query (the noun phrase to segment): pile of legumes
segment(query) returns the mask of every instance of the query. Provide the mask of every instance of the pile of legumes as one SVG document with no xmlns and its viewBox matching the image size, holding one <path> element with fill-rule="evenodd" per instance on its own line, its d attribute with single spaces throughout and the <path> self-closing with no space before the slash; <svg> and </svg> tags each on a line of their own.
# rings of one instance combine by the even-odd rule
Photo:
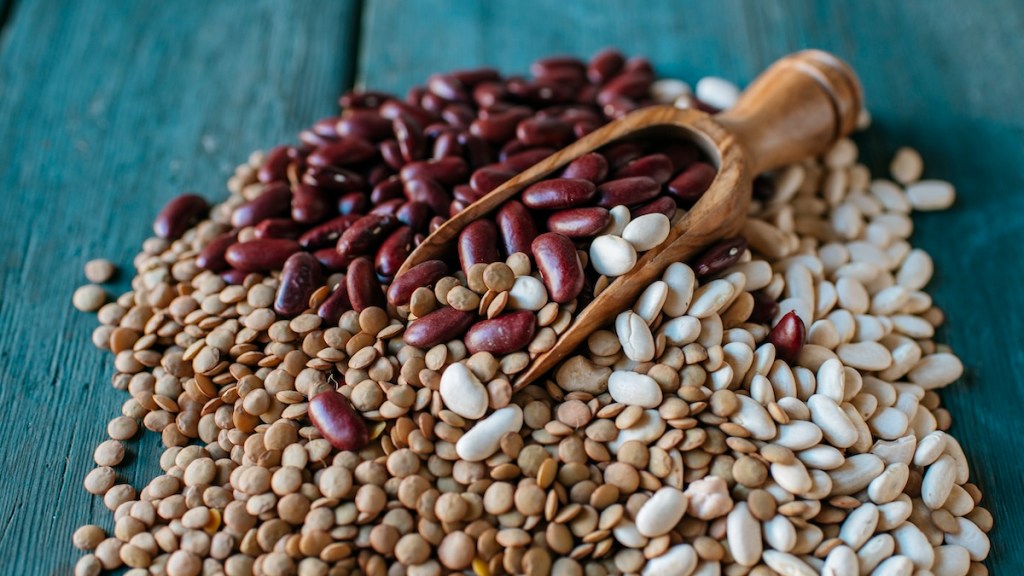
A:
<svg viewBox="0 0 1024 576">
<path fill-rule="evenodd" d="M 688 142 L 629 141 L 586 155 L 462 231 L 453 259 L 426 261 L 394 280 L 410 250 L 445 220 L 522 170 L 608 121 L 652 102 L 723 110 L 737 98 L 736 86 L 716 77 L 700 80 L 693 93 L 679 80 L 657 80 L 648 62 L 607 49 L 587 62 L 561 56 L 537 61 L 526 79 L 484 69 L 435 75 L 402 98 L 371 92 L 345 94 L 340 115 L 319 121 L 299 135 L 301 144 L 253 154 L 228 182 L 229 198 L 211 207 L 203 197 L 185 194 L 166 205 L 136 261 L 132 290 L 110 304 L 97 284 L 76 291 L 75 307 L 99 312 L 94 344 L 115 353 L 114 387 L 129 393 L 83 484 L 113 512 L 113 532 L 92 524 L 75 531 L 79 576 L 128 567 L 127 574 L 436 575 L 453 573 L 555 575 L 984 574 L 992 525 L 936 390 L 957 380 L 964 369 L 955 355 L 932 339 L 944 316 L 924 290 L 934 270 L 929 255 L 909 244 L 912 210 L 946 209 L 955 197 L 949 183 L 922 180 L 923 162 L 914 150 L 900 149 L 886 178 L 873 179 L 850 140 L 839 141 L 826 155 L 759 177 L 743 236 L 722 241 L 689 263 L 677 263 L 542 381 L 514 393 L 510 381 L 570 325 L 574 313 L 666 238 L 670 224 L 694 204 L 714 177 L 715 168 Z M 115 471 L 140 425 L 163 436 L 162 473 L 137 490 Z M 114 272 L 109 264 L 92 262 L 86 276 L 101 283 Z"/>
</svg>

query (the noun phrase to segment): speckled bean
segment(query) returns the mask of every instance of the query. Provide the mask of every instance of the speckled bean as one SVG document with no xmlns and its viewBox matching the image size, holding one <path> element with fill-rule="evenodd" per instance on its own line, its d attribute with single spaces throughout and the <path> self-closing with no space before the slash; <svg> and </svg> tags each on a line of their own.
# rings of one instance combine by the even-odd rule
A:
<svg viewBox="0 0 1024 576">
<path fill-rule="evenodd" d="M 311 254 L 304 252 L 298 252 L 291 255 L 284 264 L 274 304 L 274 308 L 277 313 L 287 317 L 297 315 L 307 308 L 311 293 L 320 286 L 321 274 L 321 266 Z"/>
<path fill-rule="evenodd" d="M 536 264 L 552 300 L 559 303 L 566 303 L 577 297 L 583 289 L 584 283 L 584 273 L 573 243 L 566 237 L 560 234 L 550 232 L 538 236 L 531 246 L 536 259 Z"/>
</svg>

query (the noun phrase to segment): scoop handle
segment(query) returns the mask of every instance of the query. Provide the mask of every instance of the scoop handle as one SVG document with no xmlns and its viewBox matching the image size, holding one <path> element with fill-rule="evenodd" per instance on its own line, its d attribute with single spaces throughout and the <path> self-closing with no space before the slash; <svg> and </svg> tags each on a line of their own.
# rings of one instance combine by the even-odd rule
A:
<svg viewBox="0 0 1024 576">
<path fill-rule="evenodd" d="M 717 116 L 717 120 L 730 131 L 746 153 L 753 174 L 776 168 L 826 151 L 831 145 L 854 129 L 862 106 L 862 89 L 857 76 L 847 64 L 832 54 L 818 50 L 805 50 L 780 59 L 761 74 L 743 93 L 735 106 Z"/>
</svg>

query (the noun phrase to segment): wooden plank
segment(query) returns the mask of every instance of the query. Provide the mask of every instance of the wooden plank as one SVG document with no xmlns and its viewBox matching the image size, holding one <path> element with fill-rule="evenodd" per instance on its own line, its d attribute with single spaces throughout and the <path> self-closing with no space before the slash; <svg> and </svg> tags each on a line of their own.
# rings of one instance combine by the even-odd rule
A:
<svg viewBox="0 0 1024 576">
<path fill-rule="evenodd" d="M 298 130 L 317 118 L 335 112 L 337 95 L 351 82 L 357 1 L 288 3 L 260 0 L 247 2 L 213 1 L 63 2 L 24 0 L 17 5 L 0 46 L 0 191 L 0 327 L 0 471 L 0 572 L 7 574 L 68 574 L 80 554 L 70 546 L 70 535 L 79 524 L 95 522 L 112 531 L 112 514 L 81 488 L 95 446 L 105 438 L 105 425 L 128 396 L 111 388 L 112 358 L 89 344 L 96 318 L 70 309 L 71 293 L 84 279 L 80 269 L 87 259 L 103 256 L 117 262 L 125 271 L 113 290 L 127 290 L 132 259 L 162 203 L 184 190 L 198 190 L 209 198 L 224 198 L 226 176 L 254 149 L 294 140 Z M 119 468 L 119 477 L 140 487 L 158 472 L 159 437 L 149 432 L 141 442 L 131 443 L 129 461 Z"/>
<path fill-rule="evenodd" d="M 1024 363 L 1024 302 L 1016 294 L 1024 276 L 1024 253 L 1017 245 L 1024 234 L 1024 110 L 1017 104 L 1024 85 L 1019 73 L 1024 43 L 1019 31 L 1024 21 L 1024 3 L 1002 2 L 972 10 L 955 1 L 826 3 L 776 0 L 756 2 L 705 0 L 682 3 L 654 0 L 626 8 L 614 1 L 578 3 L 550 0 L 505 2 L 425 0 L 409 3 L 398 0 L 370 0 L 367 5 L 357 82 L 365 86 L 395 91 L 422 82 L 431 72 L 487 64 L 512 72 L 524 73 L 533 58 L 554 53 L 588 55 L 608 44 L 650 57 L 662 74 L 693 81 L 710 72 L 745 83 L 776 57 L 807 46 L 833 50 L 851 62 L 862 77 L 875 124 L 871 131 L 858 137 L 865 161 L 881 175 L 897 145 L 917 146 L 926 160 L 926 176 L 952 180 L 960 191 L 957 205 L 948 212 L 916 215 L 913 243 L 931 252 L 936 262 L 936 277 L 928 289 L 949 319 L 940 336 L 965 360 L 967 376 L 942 394 L 954 418 L 953 433 L 963 442 L 973 466 L 971 471 L 996 519 L 991 567 L 998 574 L 1024 566 L 1024 547 L 1015 545 L 1024 535 L 1024 470 L 1017 455 L 1024 395 L 1020 368 Z"/>
</svg>

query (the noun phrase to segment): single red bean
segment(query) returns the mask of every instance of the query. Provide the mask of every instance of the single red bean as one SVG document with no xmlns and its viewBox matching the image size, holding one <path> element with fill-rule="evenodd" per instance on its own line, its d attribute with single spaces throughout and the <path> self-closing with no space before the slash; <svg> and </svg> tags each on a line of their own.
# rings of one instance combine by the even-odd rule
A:
<svg viewBox="0 0 1024 576">
<path fill-rule="evenodd" d="M 249 273 L 245 271 L 236 269 L 229 269 L 221 272 L 220 275 L 224 281 L 231 285 L 242 285 Z"/>
<path fill-rule="evenodd" d="M 432 159 L 436 160 L 450 156 L 462 156 L 464 151 L 462 146 L 459 142 L 457 133 L 445 132 L 436 137 L 434 144 L 432 155 Z"/>
<path fill-rule="evenodd" d="M 491 263 L 499 260 L 497 241 L 497 230 L 495 225 L 491 220 L 481 219 L 471 223 L 461 231 L 458 240 L 458 252 L 462 269 L 467 272 L 472 265 L 479 263 Z"/>
<path fill-rule="evenodd" d="M 604 49 L 596 54 L 589 62 L 587 68 L 587 75 L 589 80 L 595 84 L 603 84 L 619 73 L 625 63 L 625 58 L 620 52 L 614 49 Z"/>
<path fill-rule="evenodd" d="M 443 215 L 448 213 L 451 198 L 443 186 L 438 181 L 426 176 L 418 176 L 405 180 L 404 185 L 404 190 L 405 196 L 409 201 L 420 202 L 427 204 L 435 214 Z"/>
<path fill-rule="evenodd" d="M 534 149 L 521 141 L 517 139 L 507 141 L 500 149 L 499 154 L 499 160 L 504 161 L 508 158 L 522 152 Z"/>
<path fill-rule="evenodd" d="M 609 145 L 603 149 L 603 154 L 611 168 L 616 170 L 632 161 L 644 156 L 645 151 L 643 146 L 635 142 L 627 141 Z"/>
<path fill-rule="evenodd" d="M 636 176 L 638 177 L 621 178 L 603 183 L 597 187 L 598 198 L 597 202 L 599 206 L 610 208 L 619 205 L 632 206 L 643 203 L 657 197 L 662 187 L 654 180 L 645 176 Z"/>
<path fill-rule="evenodd" d="M 354 172 L 342 168 L 325 166 L 323 167 L 311 167 L 307 169 L 302 178 L 303 183 L 310 186 L 337 194 L 343 194 L 355 191 L 361 191 L 367 189 L 367 183 L 364 177 Z"/>
<path fill-rule="evenodd" d="M 372 214 L 362 217 L 345 230 L 339 238 L 337 245 L 337 252 L 343 256 L 365 254 L 378 245 L 381 240 L 398 226 L 398 221 L 393 215 Z"/>
<path fill-rule="evenodd" d="M 700 158 L 700 152 L 696 145 L 690 142 L 673 142 L 660 147 L 660 152 L 666 156 L 671 160 L 673 167 L 673 174 L 677 173 L 687 168 Z"/>
<path fill-rule="evenodd" d="M 346 270 L 349 264 L 355 258 L 352 256 L 346 256 L 340 255 L 334 247 L 324 248 L 314 251 L 313 255 L 325 270 L 332 272 L 337 272 Z"/>
<path fill-rule="evenodd" d="M 448 342 L 462 336 L 470 327 L 476 318 L 476 313 L 469 311 L 462 311 L 447 306 L 429 313 L 411 322 L 408 326 L 403 336 L 403 340 L 406 344 L 420 348 L 427 349 L 439 344 Z"/>
<path fill-rule="evenodd" d="M 464 86 L 468 88 L 474 87 L 482 82 L 492 81 L 500 79 L 500 74 L 496 69 L 492 68 L 481 67 L 450 72 L 449 75 L 456 79 Z"/>
<path fill-rule="evenodd" d="M 515 200 L 510 200 L 501 207 L 495 217 L 495 222 L 499 228 L 505 253 L 509 255 L 519 252 L 532 256 L 532 244 L 537 235 L 537 229 L 532 214 L 523 204 Z"/>
<path fill-rule="evenodd" d="M 598 103 L 605 106 L 618 98 L 627 98 L 631 100 L 640 100 L 648 97 L 653 78 L 650 73 L 638 71 L 618 75 L 602 87 L 597 96 Z"/>
<path fill-rule="evenodd" d="M 354 137 L 373 142 L 377 142 L 392 136 L 392 123 L 390 119 L 384 118 L 375 110 L 360 110 L 346 110 L 337 122 L 336 127 L 337 134 L 342 137 Z"/>
<path fill-rule="evenodd" d="M 404 196 L 404 183 L 396 176 L 392 176 L 375 185 L 370 195 L 370 203 L 376 205 L 392 199 L 401 198 Z"/>
<path fill-rule="evenodd" d="M 413 118 L 406 116 L 402 116 L 392 120 L 392 129 L 399 146 L 402 156 L 406 162 L 412 162 L 421 159 L 425 153 L 426 143 L 422 127 Z"/>
<path fill-rule="evenodd" d="M 326 325 L 330 327 L 337 326 L 340 319 L 344 312 L 351 309 L 351 304 L 348 298 L 347 291 L 347 287 L 343 277 L 341 281 L 334 290 L 321 304 L 318 308 L 317 313 L 323 320 Z"/>
<path fill-rule="evenodd" d="M 167 239 L 175 239 L 179 237 L 204 215 L 209 211 L 209 205 L 203 197 L 193 194 L 183 194 L 169 201 L 158 214 L 153 224 L 153 230 L 157 236 Z"/>
<path fill-rule="evenodd" d="M 342 233 L 363 216 L 350 214 L 337 217 L 308 230 L 297 239 L 302 249 L 313 250 L 328 246 L 336 245 L 336 244 Z"/>
<path fill-rule="evenodd" d="M 490 319 L 477 322 L 469 329 L 464 338 L 467 349 L 472 355 L 478 352 L 489 352 L 496 355 L 503 355 L 518 351 L 526 347 L 532 339 L 536 328 L 536 318 L 533 312 L 525 310 L 520 310 Z"/>
<path fill-rule="evenodd" d="M 365 422 L 361 416 L 352 406 L 349 400 L 342 394 L 334 390 L 324 390 L 313 397 L 308 406 L 308 416 L 323 438 L 336 449 L 342 451 L 358 451 L 369 443 L 369 433 Z"/>
<path fill-rule="evenodd" d="M 437 120 L 437 116 L 419 106 L 390 98 L 380 106 L 379 112 L 382 117 L 393 120 L 401 116 L 406 116 L 412 118 L 422 126 L 426 126 Z"/>
<path fill-rule="evenodd" d="M 352 309 L 359 312 L 371 306 L 384 307 L 385 303 L 384 295 L 375 273 L 373 265 L 367 257 L 357 257 L 349 264 L 346 275 L 346 284 L 348 297 L 352 305 Z"/>
<path fill-rule="evenodd" d="M 237 238 L 237 232 L 233 230 L 219 235 L 210 241 L 200 252 L 196 258 L 196 264 L 199 268 L 216 272 L 223 270 L 229 267 L 225 257 L 225 253 L 228 247 L 236 242 Z"/>
<path fill-rule="evenodd" d="M 447 101 L 468 101 L 468 97 L 466 89 L 456 77 L 446 74 L 434 74 L 429 77 L 427 83 L 427 89 L 433 94 Z"/>
<path fill-rule="evenodd" d="M 410 201 L 404 203 L 395 213 L 396 218 L 401 222 L 411 227 L 414 231 L 421 232 L 427 229 L 432 212 L 429 206 L 425 203 L 421 202 Z"/>
<path fill-rule="evenodd" d="M 532 250 L 536 261 L 536 265 L 552 300 L 558 303 L 566 303 L 577 297 L 584 287 L 584 271 L 577 255 L 575 246 L 570 239 L 560 234 L 550 232 L 537 236 L 532 245 Z"/>
<path fill-rule="evenodd" d="M 754 299 L 754 306 L 748 321 L 757 324 L 766 324 L 770 322 L 775 315 L 778 309 L 778 304 L 775 299 L 771 298 L 761 290 L 750 292 Z"/>
<path fill-rule="evenodd" d="M 580 179 L 587 180 L 595 184 L 603 182 L 608 173 L 608 163 L 604 156 L 596 152 L 591 152 L 579 157 L 566 165 L 561 174 L 562 178 Z"/>
<path fill-rule="evenodd" d="M 573 56 L 556 55 L 542 58 L 534 61 L 530 66 L 530 73 L 536 77 L 542 77 L 567 69 L 577 70 L 581 75 L 585 74 L 586 66 L 580 59 Z"/>
<path fill-rule="evenodd" d="M 611 223 L 611 216 L 607 209 L 600 207 L 586 207 L 582 208 L 573 208 L 559 211 L 550 215 L 547 220 L 547 229 L 551 232 L 558 233 L 570 238 L 584 238 L 596 235 L 601 230 Z"/>
<path fill-rule="evenodd" d="M 519 152 L 506 158 L 499 166 L 500 168 L 512 171 L 518 173 L 549 157 L 556 150 L 549 148 L 533 148 Z"/>
<path fill-rule="evenodd" d="M 264 239 L 235 243 L 228 247 L 225 253 L 225 260 L 234 268 L 247 272 L 253 272 L 280 269 L 291 255 L 301 250 L 299 244 L 293 240 L 285 239 Z"/>
<path fill-rule="evenodd" d="M 308 225 L 317 223 L 332 215 L 334 208 L 323 193 L 311 186 L 301 184 L 295 187 L 291 202 L 291 217 L 297 222 Z"/>
<path fill-rule="evenodd" d="M 321 266 L 314 256 L 305 252 L 297 252 L 289 257 L 283 266 L 274 304 L 274 309 L 278 314 L 288 317 L 294 316 L 306 310 L 309 304 L 310 295 L 320 286 L 321 278 Z"/>
<path fill-rule="evenodd" d="M 747 243 L 744 237 L 733 237 L 718 242 L 710 247 L 699 257 L 694 261 L 693 270 L 698 278 L 705 278 L 716 274 L 738 262 L 746 250 Z"/>
<path fill-rule="evenodd" d="M 346 215 L 360 214 L 364 212 L 369 205 L 368 201 L 365 194 L 361 192 L 353 192 L 343 195 L 338 199 L 337 206 L 339 214 Z"/>
<path fill-rule="evenodd" d="M 239 206 L 232 212 L 231 219 L 232 225 L 237 228 L 256 225 L 263 220 L 286 215 L 291 208 L 292 194 L 287 184 L 283 182 L 273 182 L 266 185 L 262 193 L 254 199 Z"/>
<path fill-rule="evenodd" d="M 447 267 L 443 261 L 437 260 L 428 260 L 411 267 L 396 278 L 390 285 L 387 292 L 387 298 L 390 303 L 396 306 L 400 306 L 408 304 L 414 291 L 421 287 L 428 287 L 447 274 Z"/>
<path fill-rule="evenodd" d="M 406 163 L 401 151 L 399 144 L 395 139 L 382 141 L 379 145 L 379 151 L 387 166 L 395 170 L 400 170 Z"/>
<path fill-rule="evenodd" d="M 402 180 L 406 182 L 413 179 L 427 177 L 445 185 L 451 186 L 465 181 L 469 175 L 469 169 L 465 161 L 459 157 L 447 157 L 436 160 L 422 161 L 409 163 L 401 169 L 400 175 Z"/>
<path fill-rule="evenodd" d="M 272 218 L 264 220 L 257 225 L 254 230 L 254 235 L 256 239 L 273 238 L 297 239 L 303 232 L 305 228 L 299 223 L 291 219 L 285 218 Z"/>
<path fill-rule="evenodd" d="M 479 118 L 473 121 L 470 126 L 470 132 L 488 142 L 494 144 L 503 143 L 511 139 L 515 136 L 516 129 L 519 122 L 531 116 L 530 108 L 517 107 L 506 111 Z"/>
<path fill-rule="evenodd" d="M 284 180 L 287 175 L 287 168 L 291 161 L 291 151 L 289 146 L 278 146 L 271 149 L 266 155 L 263 163 L 260 167 L 257 173 L 257 177 L 260 182 L 267 183 L 275 181 Z"/>
<path fill-rule="evenodd" d="M 580 206 L 593 199 L 598 190 L 591 181 L 579 179 L 560 178 L 539 181 L 526 188 L 522 193 L 522 202 L 528 207 L 536 209 L 559 209 Z"/>
<path fill-rule="evenodd" d="M 390 234 L 381 245 L 375 256 L 375 267 L 379 276 L 385 278 L 392 278 L 412 251 L 414 232 L 409 226 L 402 226 Z"/>
<path fill-rule="evenodd" d="M 559 119 L 546 119 L 530 118 L 519 122 L 516 133 L 518 140 L 529 146 L 540 146 L 560 148 L 573 139 L 572 125 Z"/>
<path fill-rule="evenodd" d="M 783 317 L 769 333 L 768 339 L 776 348 L 776 357 L 788 363 L 793 363 L 798 356 L 804 344 L 806 331 L 804 323 L 793 310 L 783 316 Z"/>
<path fill-rule="evenodd" d="M 479 197 L 484 195 L 498 187 L 515 176 L 515 172 L 494 167 L 483 167 L 473 172 L 469 184 Z"/>
<path fill-rule="evenodd" d="M 362 163 L 374 157 L 377 152 L 375 147 L 369 142 L 361 138 L 353 137 L 348 137 L 337 142 L 314 150 L 307 158 L 309 165 L 314 167 L 335 166 L 344 166 Z"/>
<path fill-rule="evenodd" d="M 668 196 L 661 196 L 648 203 L 637 207 L 631 210 L 631 218 L 634 219 L 640 216 L 653 213 L 659 213 L 663 214 L 671 220 L 675 214 L 677 207 L 675 200 Z"/>
<path fill-rule="evenodd" d="M 667 189 L 688 207 L 696 203 L 711 185 L 716 175 L 715 168 L 706 162 L 695 162 L 679 174 L 668 184 Z"/>
<path fill-rule="evenodd" d="M 673 173 L 673 165 L 671 159 L 667 156 L 663 154 L 651 154 L 634 160 L 617 170 L 615 177 L 619 178 L 639 176 L 646 176 L 651 178 L 656 181 L 659 185 L 664 184 L 669 181 Z"/>
</svg>

